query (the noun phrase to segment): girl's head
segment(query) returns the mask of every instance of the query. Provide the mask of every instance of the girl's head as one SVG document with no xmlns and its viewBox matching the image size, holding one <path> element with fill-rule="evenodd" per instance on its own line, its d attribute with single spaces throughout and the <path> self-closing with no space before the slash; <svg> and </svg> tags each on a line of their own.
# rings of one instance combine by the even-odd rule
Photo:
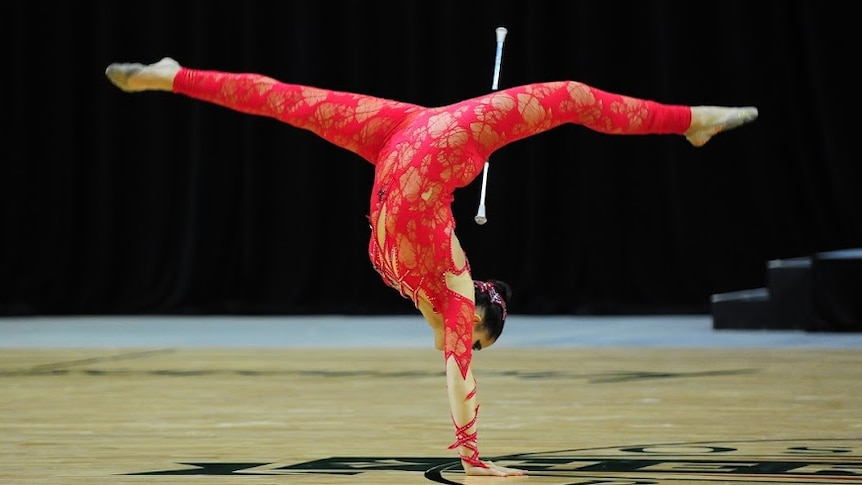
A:
<svg viewBox="0 0 862 485">
<path fill-rule="evenodd" d="M 474 283 L 476 314 L 481 317 L 474 328 L 474 350 L 480 350 L 496 342 L 503 330 L 508 313 L 507 303 L 511 298 L 512 291 L 509 285 L 502 281 L 496 280 L 480 281 L 476 280 Z"/>
</svg>

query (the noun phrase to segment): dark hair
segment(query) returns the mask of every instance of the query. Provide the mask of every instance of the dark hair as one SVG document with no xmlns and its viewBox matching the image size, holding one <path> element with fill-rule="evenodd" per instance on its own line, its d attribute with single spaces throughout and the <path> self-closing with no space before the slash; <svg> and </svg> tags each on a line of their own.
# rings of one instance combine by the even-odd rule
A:
<svg viewBox="0 0 862 485">
<path fill-rule="evenodd" d="M 505 282 L 498 280 L 488 280 L 484 282 L 491 285 L 503 300 L 503 306 L 491 303 L 491 296 L 488 291 L 483 291 L 481 283 L 474 283 L 475 299 L 476 308 L 484 308 L 484 314 L 482 326 L 487 333 L 489 338 L 496 341 L 502 333 L 505 321 L 504 307 L 507 307 L 512 295 L 511 287 Z"/>
</svg>

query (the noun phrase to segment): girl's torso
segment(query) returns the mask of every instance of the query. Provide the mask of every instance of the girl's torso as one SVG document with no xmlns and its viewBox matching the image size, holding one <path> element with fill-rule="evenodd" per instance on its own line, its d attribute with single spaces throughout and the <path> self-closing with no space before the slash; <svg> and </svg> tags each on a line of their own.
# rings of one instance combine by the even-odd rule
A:
<svg viewBox="0 0 862 485">
<path fill-rule="evenodd" d="M 470 113 L 437 108 L 421 110 L 408 116 L 383 146 L 377 159 L 374 183 L 371 195 L 369 220 L 372 232 L 369 244 L 369 258 L 385 282 L 418 305 L 419 299 L 425 299 L 436 307 L 445 291 L 447 274 L 459 274 L 469 271 L 469 264 L 455 236 L 455 222 L 451 209 L 455 189 L 468 185 L 481 171 L 484 164 L 470 131 Z"/>
</svg>

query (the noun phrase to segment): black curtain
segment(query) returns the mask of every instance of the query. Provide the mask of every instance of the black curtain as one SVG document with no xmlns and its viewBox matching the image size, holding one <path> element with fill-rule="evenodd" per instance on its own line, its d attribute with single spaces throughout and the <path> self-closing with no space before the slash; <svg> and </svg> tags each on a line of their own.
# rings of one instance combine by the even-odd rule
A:
<svg viewBox="0 0 862 485">
<path fill-rule="evenodd" d="M 317 1 L 53 2 L 12 0 L 3 6 L 4 147 L 0 172 L 0 313 L 7 315 L 72 314 L 206 314 L 413 313 L 412 304 L 384 285 L 369 263 L 367 211 L 373 168 L 361 159 L 293 127 L 162 92 L 124 94 L 104 79 L 105 66 L 114 61 L 152 62 L 169 55 L 188 67 L 262 73 L 290 82 L 366 93 L 427 105 L 442 105 L 491 90 L 496 26 L 508 27 L 499 86 L 563 79 L 579 80 L 609 91 L 678 104 L 755 105 L 761 110 L 758 122 L 695 148 L 676 136 L 608 137 L 571 124 L 508 146 L 491 156 L 485 226 L 474 224 L 481 179 L 459 192 L 455 205 L 460 235 L 476 277 L 506 279 L 515 289 L 514 314 L 577 314 L 707 312 L 710 294 L 765 285 L 765 261 L 862 245 L 862 171 L 856 147 L 856 65 L 859 58 L 855 14 L 833 2 L 792 0 L 712 2 L 660 1 Z"/>
</svg>

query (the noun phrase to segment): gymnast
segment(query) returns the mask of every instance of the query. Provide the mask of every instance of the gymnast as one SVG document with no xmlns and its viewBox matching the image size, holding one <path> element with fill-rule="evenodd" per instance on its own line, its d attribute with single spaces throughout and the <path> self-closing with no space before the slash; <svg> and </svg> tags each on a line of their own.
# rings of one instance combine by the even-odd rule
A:
<svg viewBox="0 0 862 485">
<path fill-rule="evenodd" d="M 455 450 L 467 475 L 514 476 L 527 474 L 524 470 L 506 467 L 479 457 L 477 419 L 479 407 L 471 362 L 472 352 L 491 347 L 503 331 L 512 290 L 508 284 L 500 280 L 473 281 L 469 261 L 456 236 L 452 205 L 456 189 L 469 185 L 481 172 L 492 153 L 506 145 L 565 124 L 576 124 L 597 132 L 612 135 L 679 135 L 698 148 L 717 134 L 754 121 L 758 115 L 756 107 L 691 106 L 668 104 L 607 92 L 577 81 L 538 82 L 499 90 L 444 106 L 429 107 L 366 95 L 287 83 L 257 73 L 235 73 L 184 67 L 170 57 L 151 64 L 121 62 L 108 65 L 105 76 L 124 92 L 164 91 L 215 104 L 242 113 L 273 118 L 297 128 L 306 130 L 370 163 L 374 170 L 369 209 L 370 235 L 368 250 L 371 263 L 386 284 L 410 300 L 433 330 L 436 349 L 443 351 L 448 399 L 456 437 L 449 449 Z"/>
</svg>

